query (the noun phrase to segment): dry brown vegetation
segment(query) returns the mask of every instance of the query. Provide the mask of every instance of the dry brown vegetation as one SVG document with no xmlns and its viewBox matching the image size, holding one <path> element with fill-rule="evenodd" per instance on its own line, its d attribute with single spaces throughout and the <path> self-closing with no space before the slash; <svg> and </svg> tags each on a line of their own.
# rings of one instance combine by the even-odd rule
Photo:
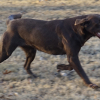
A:
<svg viewBox="0 0 100 100">
<path fill-rule="evenodd" d="M 56 75 L 57 71 L 56 69 L 56 65 L 60 63 L 66 64 L 67 63 L 66 55 L 64 56 L 55 56 L 46 54 L 38 51 L 36 57 L 31 66 L 32 71 L 39 76 L 37 79 L 27 79 L 28 75 L 24 69 L 23 70 L 23 65 L 25 61 L 25 56 L 23 52 L 20 48 L 17 48 L 9 59 L 0 64 L 0 100 L 100 100 L 100 90 L 94 90 L 85 86 L 79 76 L 74 72 L 70 73 L 68 76 L 64 77 L 58 76 Z M 100 12 L 100 0 L 41 0 L 39 3 L 39 0 L 0 0 L 0 36 L 3 34 L 6 29 L 6 25 L 5 24 L 7 19 L 9 15 L 17 13 L 23 13 L 23 18 L 32 18 L 46 20 L 62 19 L 65 18 L 72 17 L 85 14 L 95 14 L 95 13 L 99 14 Z M 91 80 L 94 83 L 100 86 L 100 41 L 96 36 L 95 38 L 91 38 L 82 48 L 80 53 L 79 55 L 81 63 L 84 69 Z M 68 73 L 68 71 L 65 72 Z"/>
</svg>

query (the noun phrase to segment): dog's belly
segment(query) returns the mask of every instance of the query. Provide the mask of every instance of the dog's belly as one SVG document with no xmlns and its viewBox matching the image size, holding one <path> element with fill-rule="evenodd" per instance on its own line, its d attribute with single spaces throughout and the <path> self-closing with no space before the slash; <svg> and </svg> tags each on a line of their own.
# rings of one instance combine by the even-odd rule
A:
<svg viewBox="0 0 100 100">
<path fill-rule="evenodd" d="M 40 47 L 36 46 L 33 46 L 38 50 L 49 54 L 56 55 L 61 55 L 66 54 L 64 50 L 62 49 L 64 48 L 55 47 L 57 46 L 41 46 L 43 47 L 39 46 Z"/>
<path fill-rule="evenodd" d="M 50 54 L 57 55 L 61 55 L 66 54 L 64 50 L 63 45 L 61 42 L 62 41 L 59 41 L 57 37 L 49 39 L 47 38 L 41 37 L 43 36 L 39 37 L 39 34 L 38 37 L 33 36 L 35 37 L 34 38 L 32 37 L 28 37 L 27 40 L 23 39 L 26 41 L 25 45 L 28 46 L 30 46 L 40 51 Z"/>
</svg>

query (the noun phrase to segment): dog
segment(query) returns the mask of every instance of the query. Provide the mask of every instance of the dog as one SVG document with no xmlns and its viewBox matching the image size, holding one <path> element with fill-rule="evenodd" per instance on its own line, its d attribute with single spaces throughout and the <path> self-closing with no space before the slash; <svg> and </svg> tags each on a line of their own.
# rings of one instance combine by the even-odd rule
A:
<svg viewBox="0 0 100 100">
<path fill-rule="evenodd" d="M 60 20 L 45 21 L 41 20 L 29 19 L 21 19 L 22 15 L 20 14 L 15 14 L 17 15 L 13 15 L 9 16 L 9 18 L 7 22 L 7 28 L 2 37 L 0 43 L 0 63 L 7 59 L 17 47 L 20 47 L 25 52 L 26 56 L 26 60 L 24 66 L 24 67 L 28 74 L 29 74 L 34 77 L 37 77 L 32 72 L 30 69 L 31 62 L 34 60 L 36 54 L 36 50 L 37 50 L 50 54 L 57 55 L 61 55 L 65 54 L 67 55 L 67 59 L 69 63 L 69 65 L 68 65 L 61 64 L 57 66 L 58 71 L 59 70 L 72 70 L 74 69 L 77 73 L 83 80 L 86 85 L 90 87 L 95 89 L 99 87 L 90 81 L 88 77 L 84 71 L 80 63 L 78 56 L 79 52 L 81 48 L 87 40 L 94 36 L 98 36 L 96 37 L 100 38 L 100 15 L 96 14 L 92 15 L 84 15 L 66 19 Z"/>
</svg>

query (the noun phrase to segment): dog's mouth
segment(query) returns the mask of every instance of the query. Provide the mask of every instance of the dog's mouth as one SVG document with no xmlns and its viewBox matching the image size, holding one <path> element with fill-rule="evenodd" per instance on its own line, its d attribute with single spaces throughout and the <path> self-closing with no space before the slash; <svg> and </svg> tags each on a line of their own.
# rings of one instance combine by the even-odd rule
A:
<svg viewBox="0 0 100 100">
<path fill-rule="evenodd" d="M 96 36 L 100 38 L 100 32 L 99 32 L 95 35 L 98 35 Z"/>
</svg>

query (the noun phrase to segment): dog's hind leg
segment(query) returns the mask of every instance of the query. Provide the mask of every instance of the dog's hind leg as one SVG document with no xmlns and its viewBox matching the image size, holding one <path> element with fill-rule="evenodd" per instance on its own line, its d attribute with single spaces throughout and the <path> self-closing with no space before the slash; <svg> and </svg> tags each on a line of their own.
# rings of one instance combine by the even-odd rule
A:
<svg viewBox="0 0 100 100">
<path fill-rule="evenodd" d="M 73 67 L 72 69 L 71 65 L 70 65 L 61 64 L 57 65 L 58 72 L 62 70 L 73 70 Z"/>
<path fill-rule="evenodd" d="M 36 74 L 35 76 L 30 69 L 30 65 L 31 63 L 34 59 L 36 54 L 36 50 L 33 48 L 29 46 L 21 46 L 22 50 L 25 52 L 26 56 L 26 60 L 24 66 L 24 67 L 28 74 L 34 77 L 35 78 L 36 78 Z"/>
<path fill-rule="evenodd" d="M 13 36 L 10 36 L 9 33 L 5 32 L 1 38 L 0 41 L 0 63 L 7 59 L 17 47 L 18 45 L 19 44 L 15 43 Z"/>
</svg>

